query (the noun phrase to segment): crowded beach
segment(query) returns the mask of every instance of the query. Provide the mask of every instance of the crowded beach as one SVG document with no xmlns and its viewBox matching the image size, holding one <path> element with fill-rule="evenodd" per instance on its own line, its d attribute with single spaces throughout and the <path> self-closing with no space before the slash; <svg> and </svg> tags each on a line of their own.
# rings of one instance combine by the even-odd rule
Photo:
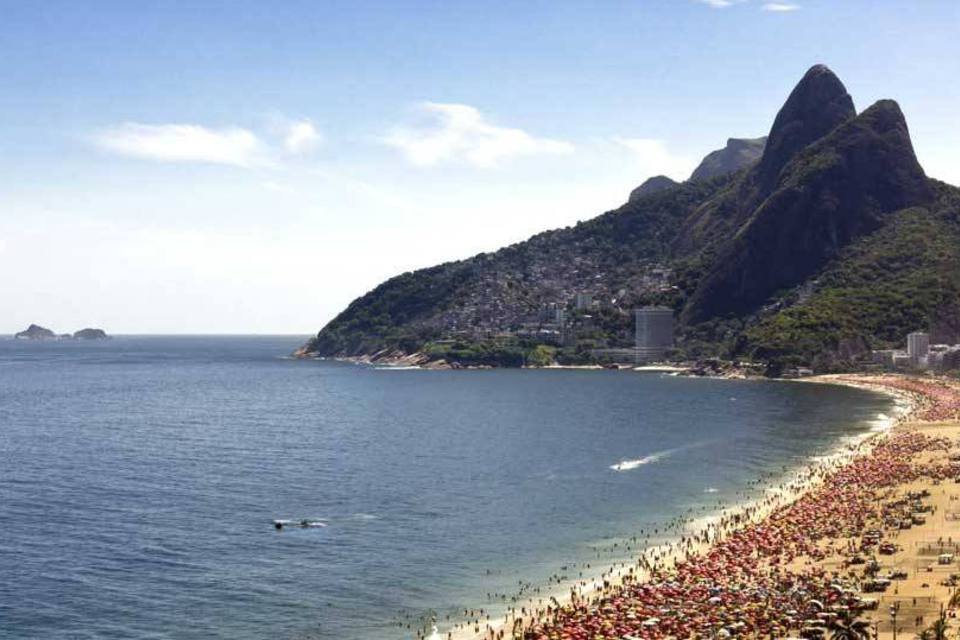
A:
<svg viewBox="0 0 960 640">
<path fill-rule="evenodd" d="M 600 640 L 645 640 L 695 638 L 892 638 L 906 634 L 937 638 L 957 634 L 960 578 L 960 383 L 945 380 L 886 376 L 825 376 L 818 381 L 882 390 L 909 400 L 912 408 L 891 431 L 847 446 L 837 455 L 819 460 L 750 503 L 706 521 L 675 523 L 676 541 L 650 548 L 595 578 L 578 580 L 552 595 L 539 594 L 509 608 L 506 618 L 492 621 L 488 612 L 468 612 L 471 618 L 443 634 L 449 639 Z"/>
</svg>

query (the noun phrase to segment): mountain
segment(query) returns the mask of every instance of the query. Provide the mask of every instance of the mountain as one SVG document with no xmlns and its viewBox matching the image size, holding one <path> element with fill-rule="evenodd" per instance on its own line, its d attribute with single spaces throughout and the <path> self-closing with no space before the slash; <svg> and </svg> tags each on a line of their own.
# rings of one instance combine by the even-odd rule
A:
<svg viewBox="0 0 960 640">
<path fill-rule="evenodd" d="M 396 276 L 353 302 L 299 351 L 305 356 L 373 356 L 417 354 L 424 359 L 464 364 L 518 364 L 548 357 L 563 362 L 589 362 L 595 349 L 631 346 L 634 305 L 657 304 L 673 307 L 677 321 L 677 356 L 747 358 L 767 363 L 772 373 L 784 366 L 812 363 L 826 371 L 852 367 L 869 349 L 899 343 L 910 330 L 959 325 L 949 320 L 960 299 L 960 189 L 927 178 L 914 153 L 904 115 L 895 101 L 882 99 L 858 115 L 845 86 L 829 68 L 817 64 L 804 75 L 776 115 L 760 154 L 731 172 L 678 184 L 658 179 L 641 185 L 624 206 L 572 227 L 545 232 L 499 251 Z"/>
<path fill-rule="evenodd" d="M 766 193 L 772 190 L 783 167 L 803 148 L 824 136 L 838 126 L 856 115 L 854 104 L 844 85 L 830 69 L 823 65 L 815 65 L 804 76 L 791 93 L 775 119 L 767 139 L 766 147 L 757 168 L 756 178 L 762 192 Z"/>
<path fill-rule="evenodd" d="M 717 316 L 751 311 L 779 290 L 796 286 L 811 276 L 851 242 L 880 228 L 887 213 L 932 201 L 934 192 L 915 157 L 903 115 L 895 102 L 884 99 L 793 156 L 780 171 L 771 194 L 753 212 L 750 220 L 743 225 L 699 284 L 684 312 L 685 321 L 694 322 Z M 759 176 L 764 170 L 764 160 L 757 166 Z"/>
<path fill-rule="evenodd" d="M 677 186 L 679 183 L 664 175 L 660 175 L 649 178 L 631 192 L 629 196 L 628 202 L 635 202 L 645 196 L 649 195 Z"/>
<path fill-rule="evenodd" d="M 745 170 L 744 175 L 733 184 L 729 190 L 697 209 L 684 226 L 675 243 L 676 253 L 683 254 L 711 249 L 730 238 L 745 224 L 756 209 L 774 191 L 779 173 L 798 151 L 813 143 L 856 114 L 852 99 L 839 79 L 824 65 L 816 65 L 809 70 L 795 87 L 778 113 L 767 137 L 767 141 L 759 161 Z"/>
<path fill-rule="evenodd" d="M 40 340 L 53 339 L 57 338 L 56 334 L 51 330 L 35 324 L 31 324 L 26 330 L 16 333 L 14 337 L 17 339 L 32 340 Z"/>
<path fill-rule="evenodd" d="M 706 180 L 738 171 L 756 162 L 761 156 L 764 150 L 767 138 L 761 137 L 756 139 L 729 138 L 724 148 L 709 153 L 701 162 L 690 176 L 690 180 Z"/>
</svg>

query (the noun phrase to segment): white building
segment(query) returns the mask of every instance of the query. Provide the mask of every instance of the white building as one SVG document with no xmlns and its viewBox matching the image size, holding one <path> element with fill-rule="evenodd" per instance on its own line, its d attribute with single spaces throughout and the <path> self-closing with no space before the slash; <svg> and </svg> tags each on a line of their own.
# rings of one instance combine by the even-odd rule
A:
<svg viewBox="0 0 960 640">
<path fill-rule="evenodd" d="M 914 332 L 907 335 L 907 353 L 914 365 L 925 364 L 929 351 L 929 334 L 922 332 Z"/>
</svg>

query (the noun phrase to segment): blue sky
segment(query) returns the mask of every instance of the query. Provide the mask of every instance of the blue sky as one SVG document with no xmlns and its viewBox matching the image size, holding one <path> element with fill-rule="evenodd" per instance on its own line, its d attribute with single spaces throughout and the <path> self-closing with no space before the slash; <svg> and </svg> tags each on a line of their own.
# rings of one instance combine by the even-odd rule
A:
<svg viewBox="0 0 960 640">
<path fill-rule="evenodd" d="M 13 332 L 34 321 L 63 332 L 96 325 L 117 333 L 312 333 L 354 298 L 396 273 L 485 251 L 616 208 L 643 178 L 663 172 L 679 180 L 726 138 L 764 135 L 788 92 L 811 64 L 827 63 L 846 84 L 860 111 L 879 98 L 896 98 L 906 114 L 920 161 L 931 176 L 960 184 L 960 2 L 677 0 L 617 2 L 59 2 L 27 3 L 0 1 L 0 246 L 2 331 Z"/>
</svg>

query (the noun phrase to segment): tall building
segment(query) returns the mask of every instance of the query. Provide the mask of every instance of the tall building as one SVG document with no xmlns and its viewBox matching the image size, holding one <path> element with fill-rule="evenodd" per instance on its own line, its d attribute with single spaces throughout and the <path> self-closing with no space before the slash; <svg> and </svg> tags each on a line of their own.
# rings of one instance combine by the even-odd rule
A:
<svg viewBox="0 0 960 640">
<path fill-rule="evenodd" d="M 577 293 L 575 297 L 575 309 L 586 309 L 592 306 L 593 302 L 592 294 Z"/>
<path fill-rule="evenodd" d="M 559 306 L 554 309 L 554 315 L 553 319 L 554 323 L 563 327 L 566 323 L 566 309 Z"/>
<path fill-rule="evenodd" d="M 636 349 L 638 361 L 649 361 L 662 359 L 668 349 L 674 345 L 673 326 L 673 310 L 666 307 L 643 307 L 635 310 L 636 326 Z"/>
<path fill-rule="evenodd" d="M 914 332 L 907 335 L 907 353 L 914 364 L 918 364 L 925 361 L 929 352 L 929 334 L 922 332 Z"/>
</svg>

